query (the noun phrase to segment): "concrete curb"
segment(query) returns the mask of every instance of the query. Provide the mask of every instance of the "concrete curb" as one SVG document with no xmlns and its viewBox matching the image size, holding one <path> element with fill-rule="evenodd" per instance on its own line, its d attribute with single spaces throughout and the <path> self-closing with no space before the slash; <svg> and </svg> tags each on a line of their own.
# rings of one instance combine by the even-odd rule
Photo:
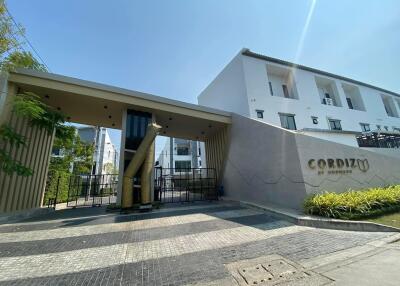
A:
<svg viewBox="0 0 400 286">
<path fill-rule="evenodd" d="M 52 208 L 46 208 L 48 207 L 44 208 L 38 208 L 25 211 L 18 212 L 7 214 L 1 214 L 0 217 L 0 225 L 2 224 L 6 224 L 16 222 L 25 219 L 34 217 L 56 211 Z"/>
<path fill-rule="evenodd" d="M 324 218 L 296 213 L 296 210 L 281 209 L 281 208 L 273 206 L 266 206 L 248 202 L 240 201 L 240 204 L 246 206 L 261 209 L 280 219 L 284 219 L 297 225 L 304 226 L 320 228 L 353 231 L 376 232 L 400 232 L 400 228 L 393 227 L 371 222 L 361 221 L 352 221 L 336 219 Z"/>
</svg>

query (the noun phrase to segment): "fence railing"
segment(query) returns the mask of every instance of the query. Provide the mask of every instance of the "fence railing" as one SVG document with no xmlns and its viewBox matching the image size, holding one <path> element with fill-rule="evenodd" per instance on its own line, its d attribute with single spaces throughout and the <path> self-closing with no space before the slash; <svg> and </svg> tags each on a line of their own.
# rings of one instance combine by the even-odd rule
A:
<svg viewBox="0 0 400 286">
<path fill-rule="evenodd" d="M 217 183 L 216 172 L 214 168 L 165 168 L 157 167 L 155 170 L 155 200 L 165 203 L 181 202 L 185 202 L 207 200 L 214 200 L 218 199 Z"/>
<path fill-rule="evenodd" d="M 92 206 L 109 204 L 117 202 L 116 201 L 118 182 L 118 174 L 104 174 L 100 175 L 87 175 L 71 176 L 69 180 L 68 195 L 67 206 L 72 207 L 92 205 Z"/>
</svg>

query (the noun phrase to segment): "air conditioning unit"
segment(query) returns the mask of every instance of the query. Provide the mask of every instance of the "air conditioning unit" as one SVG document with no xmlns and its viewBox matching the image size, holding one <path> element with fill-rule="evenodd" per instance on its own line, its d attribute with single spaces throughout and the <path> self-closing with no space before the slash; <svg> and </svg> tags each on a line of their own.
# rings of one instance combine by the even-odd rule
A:
<svg viewBox="0 0 400 286">
<path fill-rule="evenodd" d="M 334 101 L 330 98 L 325 98 L 325 104 L 328 105 L 334 105 L 333 102 Z"/>
</svg>

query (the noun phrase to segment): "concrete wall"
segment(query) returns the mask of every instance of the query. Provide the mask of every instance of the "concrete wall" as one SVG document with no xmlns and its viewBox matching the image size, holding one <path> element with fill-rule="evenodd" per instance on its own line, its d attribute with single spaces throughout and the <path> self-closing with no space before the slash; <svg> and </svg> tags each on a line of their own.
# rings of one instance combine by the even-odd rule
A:
<svg viewBox="0 0 400 286">
<path fill-rule="evenodd" d="M 309 136 L 298 134 L 296 137 L 297 147 L 299 152 L 302 171 L 307 193 L 308 194 L 325 191 L 343 192 L 349 189 L 359 189 L 373 187 L 383 186 L 400 183 L 400 158 L 369 151 L 361 148 L 348 146 L 319 139 Z M 316 159 L 314 165 L 317 165 L 317 161 L 321 159 L 327 160 L 332 159 L 336 161 L 331 169 L 327 166 L 323 169 L 317 167 L 313 169 L 309 167 L 308 163 L 310 159 Z M 364 172 L 358 167 L 359 161 L 368 160 L 369 169 Z M 348 160 L 349 165 L 338 168 L 336 159 Z M 355 159 L 355 164 L 352 166 L 350 159 Z M 323 171 L 323 174 L 318 175 L 318 171 Z M 334 172 L 339 171 L 339 173 Z"/>
<path fill-rule="evenodd" d="M 358 147 L 358 143 L 355 134 L 348 134 L 335 132 L 329 133 L 331 132 L 319 132 L 307 131 L 303 131 L 304 134 L 307 135 L 315 137 L 321 139 L 330 141 L 355 147 Z"/>
<path fill-rule="evenodd" d="M 295 133 L 288 131 L 284 129 L 234 114 L 232 117 L 232 125 L 228 137 L 229 146 L 223 179 L 223 183 L 226 196 L 233 199 L 257 203 L 261 204 L 266 203 L 271 204 L 271 203 L 287 207 L 298 208 L 307 193 L 304 184 L 296 144 Z"/>
<path fill-rule="evenodd" d="M 363 147 L 362 150 L 366 150 L 372 152 L 384 155 L 392 157 L 395 157 L 400 159 L 400 149 L 398 148 L 373 148 Z"/>
<path fill-rule="evenodd" d="M 33 175 L 25 177 L 19 176 L 15 174 L 9 175 L 0 170 L 0 213 L 11 213 L 39 208 L 42 204 L 51 150 L 54 134 L 49 134 L 46 130 L 40 129 L 36 127 L 32 127 L 27 120 L 17 117 L 11 113 L 1 110 L 10 116 L 3 118 L 2 124 L 5 123 L 10 125 L 20 134 L 26 138 L 27 145 L 18 149 L 14 146 L 8 144 L 0 146 L 12 154 L 13 159 L 20 161 L 24 165 L 33 170 Z M 9 86 L 7 103 L 15 93 L 13 86 Z M 9 112 L 11 106 L 7 104 L 6 108 Z"/>
<path fill-rule="evenodd" d="M 223 178 L 226 196 L 233 199 L 263 204 L 274 204 L 292 208 L 300 209 L 306 196 L 318 192 L 329 191 L 340 192 L 348 190 L 349 188 L 356 189 L 400 183 L 400 160 L 395 158 L 368 151 L 357 147 L 353 147 L 320 139 L 284 129 L 252 119 L 233 114 L 231 127 L 228 137 L 229 144 Z M 319 169 L 317 163 L 320 159 L 326 160 L 333 159 L 336 165 L 336 159 L 347 160 L 354 159 L 354 166 L 327 166 L 323 169 Z M 315 160 L 311 165 L 317 168 L 310 168 L 309 163 L 311 159 Z M 366 158 L 369 168 L 362 164 Z M 357 164 L 361 164 L 361 170 Z"/>
<path fill-rule="evenodd" d="M 248 101 L 246 95 L 244 76 L 241 56 L 236 56 L 223 70 L 198 97 L 198 101 L 199 105 L 204 105 L 210 107 L 221 109 L 225 111 L 230 111 L 247 116 L 249 116 L 249 110 Z"/>
</svg>

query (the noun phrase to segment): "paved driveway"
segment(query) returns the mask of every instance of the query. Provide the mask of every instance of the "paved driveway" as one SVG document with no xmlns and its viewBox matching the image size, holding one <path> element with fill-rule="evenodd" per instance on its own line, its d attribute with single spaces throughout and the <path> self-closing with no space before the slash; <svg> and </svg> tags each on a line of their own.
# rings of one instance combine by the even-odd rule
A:
<svg viewBox="0 0 400 286">
<path fill-rule="evenodd" d="M 304 261 L 338 251 L 363 245 L 371 241 L 388 237 L 389 233 L 371 233 L 325 230 L 292 225 L 286 221 L 276 219 L 261 211 L 243 207 L 235 203 L 214 202 L 163 208 L 152 213 L 123 215 L 116 213 L 107 213 L 101 208 L 91 208 L 60 211 L 37 219 L 14 224 L 0 226 L 0 285 L 186 285 L 190 284 L 211 285 L 236 285 L 229 270 L 228 264 L 255 259 L 266 256 L 275 255 L 294 262 Z"/>
</svg>

